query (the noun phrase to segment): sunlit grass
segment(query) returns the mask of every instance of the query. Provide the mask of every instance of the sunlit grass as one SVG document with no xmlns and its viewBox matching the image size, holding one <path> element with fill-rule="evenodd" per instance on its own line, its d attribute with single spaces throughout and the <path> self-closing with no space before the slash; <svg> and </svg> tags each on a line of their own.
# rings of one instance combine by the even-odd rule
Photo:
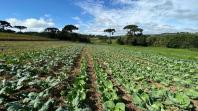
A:
<svg viewBox="0 0 198 111">
<path fill-rule="evenodd" d="M 23 40 L 31 41 L 32 40 L 36 41 L 36 40 L 40 41 L 39 40 L 41 41 L 48 40 L 54 40 L 52 39 L 51 39 L 43 37 L 29 35 L 21 34 L 6 33 L 0 33 L 0 41 L 13 40 L 13 41 L 16 40 L 16 41 Z"/>
</svg>

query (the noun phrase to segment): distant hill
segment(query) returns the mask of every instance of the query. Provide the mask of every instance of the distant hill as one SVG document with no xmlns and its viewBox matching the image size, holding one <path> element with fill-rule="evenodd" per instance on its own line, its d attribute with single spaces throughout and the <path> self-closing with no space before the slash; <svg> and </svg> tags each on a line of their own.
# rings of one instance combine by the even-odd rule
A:
<svg viewBox="0 0 198 111">
<path fill-rule="evenodd" d="M 147 36 L 157 36 L 160 37 L 169 36 L 173 35 L 172 36 L 185 35 L 192 35 L 197 36 L 198 34 L 198 32 L 194 33 L 186 32 L 179 32 L 175 33 L 169 33 L 155 34 L 151 34 Z"/>
<path fill-rule="evenodd" d="M 0 41 L 53 41 L 57 39 L 54 39 L 43 37 L 30 35 L 22 34 L 8 33 L 0 33 Z"/>
</svg>

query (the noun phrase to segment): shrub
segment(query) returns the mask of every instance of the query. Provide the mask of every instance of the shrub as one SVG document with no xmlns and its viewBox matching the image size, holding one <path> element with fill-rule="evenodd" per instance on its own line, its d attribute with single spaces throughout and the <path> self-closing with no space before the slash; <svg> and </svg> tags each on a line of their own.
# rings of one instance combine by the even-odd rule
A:
<svg viewBox="0 0 198 111">
<path fill-rule="evenodd" d="M 121 37 L 117 39 L 117 43 L 122 45 L 127 44 L 127 45 L 142 46 L 148 46 L 146 41 L 147 37 L 145 36 L 139 36 L 135 37 L 129 36 L 123 36 L 125 37 Z"/>
<path fill-rule="evenodd" d="M 176 33 L 174 34 L 163 34 L 152 36 L 138 36 L 134 37 L 128 36 L 124 36 L 117 39 L 117 43 L 121 44 L 122 45 L 124 44 L 138 46 L 157 46 L 161 47 L 176 48 L 198 48 L 198 34 L 186 33 Z"/>
<path fill-rule="evenodd" d="M 178 33 L 176 34 L 168 34 L 160 35 L 149 37 L 147 38 L 147 42 L 149 46 L 161 46 L 171 48 L 198 48 L 198 36 L 197 34 L 185 33 Z"/>
</svg>

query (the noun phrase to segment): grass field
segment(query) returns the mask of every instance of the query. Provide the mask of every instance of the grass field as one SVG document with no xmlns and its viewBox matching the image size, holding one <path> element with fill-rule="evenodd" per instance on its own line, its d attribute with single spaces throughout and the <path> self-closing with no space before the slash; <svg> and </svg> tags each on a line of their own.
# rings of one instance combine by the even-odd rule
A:
<svg viewBox="0 0 198 111">
<path fill-rule="evenodd" d="M 54 39 L 44 38 L 46 37 L 33 36 L 29 35 L 19 34 L 5 33 L 0 33 L 0 41 L 49 41 Z"/>
<path fill-rule="evenodd" d="M 134 50 L 148 52 L 152 53 L 156 54 L 155 53 L 170 57 L 174 57 L 182 59 L 188 59 L 197 60 L 198 58 L 198 51 L 194 50 L 186 49 L 176 49 L 172 48 L 156 47 L 141 47 L 127 46 L 123 46 L 132 50 Z M 120 47 L 119 45 L 118 47 Z"/>
<path fill-rule="evenodd" d="M 7 48 L 0 58 L 0 110 L 43 110 L 58 111 L 62 110 L 79 111 L 83 110 L 102 111 L 145 111 L 198 111 L 198 52 L 185 49 L 172 49 L 153 47 L 136 47 L 130 46 L 108 45 L 85 44 L 54 41 L 49 41 L 47 42 L 0 42 L 1 46 Z"/>
</svg>

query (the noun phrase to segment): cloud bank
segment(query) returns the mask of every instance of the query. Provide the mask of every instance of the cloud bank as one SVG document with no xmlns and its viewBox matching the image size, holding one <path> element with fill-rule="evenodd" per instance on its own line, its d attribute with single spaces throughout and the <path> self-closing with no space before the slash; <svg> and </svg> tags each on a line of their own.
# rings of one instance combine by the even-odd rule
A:
<svg viewBox="0 0 198 111">
<path fill-rule="evenodd" d="M 26 32 L 27 31 L 34 31 L 32 32 L 36 31 L 40 32 L 44 30 L 44 29 L 48 27 L 52 27 L 56 25 L 55 24 L 52 19 L 40 18 L 39 19 L 33 18 L 24 19 L 20 20 L 22 19 L 12 18 L 8 18 L 10 19 L 6 19 L 7 22 L 8 20 L 9 24 L 10 22 L 12 26 L 16 26 L 20 25 L 28 27 L 27 28 Z"/>
<path fill-rule="evenodd" d="M 83 20 L 78 16 L 76 19 L 78 23 L 83 29 L 82 33 L 99 34 L 104 34 L 103 30 L 106 28 L 116 28 L 118 35 L 126 33 L 124 32 L 123 27 L 129 24 L 135 24 L 139 26 L 144 29 L 144 33 L 153 34 L 171 32 L 179 32 L 186 31 L 193 32 L 198 31 L 198 6 L 197 8 L 198 0 L 108 0 L 108 2 L 103 0 L 84 0 L 76 3 L 76 5 L 80 7 L 83 15 L 90 15 L 94 18 L 88 21 Z"/>
</svg>

